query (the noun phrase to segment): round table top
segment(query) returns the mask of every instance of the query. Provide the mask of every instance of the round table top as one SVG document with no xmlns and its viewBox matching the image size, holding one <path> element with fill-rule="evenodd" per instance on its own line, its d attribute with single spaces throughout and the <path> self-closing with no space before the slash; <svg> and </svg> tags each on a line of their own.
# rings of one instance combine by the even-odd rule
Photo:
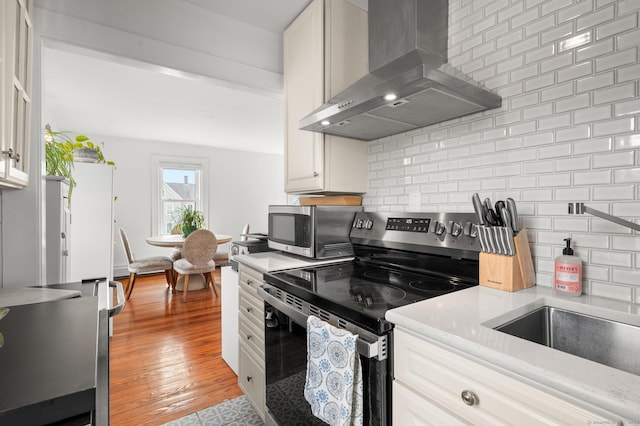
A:
<svg viewBox="0 0 640 426">
<path fill-rule="evenodd" d="M 184 244 L 185 238 L 180 234 L 172 234 L 170 235 L 159 235 L 153 236 L 146 238 L 146 242 L 151 245 L 165 247 L 180 247 Z M 219 245 L 227 243 L 232 240 L 232 236 L 223 234 L 214 233 Z"/>
</svg>

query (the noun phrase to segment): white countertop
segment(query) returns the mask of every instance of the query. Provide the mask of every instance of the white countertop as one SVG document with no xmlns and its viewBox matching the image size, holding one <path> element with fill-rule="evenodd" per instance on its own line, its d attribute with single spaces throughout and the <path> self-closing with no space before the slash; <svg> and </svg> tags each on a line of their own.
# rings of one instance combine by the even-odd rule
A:
<svg viewBox="0 0 640 426">
<path fill-rule="evenodd" d="M 354 259 L 352 257 L 336 259 L 318 260 L 310 259 L 298 256 L 292 255 L 277 251 L 265 252 L 234 256 L 234 260 L 246 265 L 263 273 L 289 269 L 301 268 L 345 261 Z"/>
<path fill-rule="evenodd" d="M 497 331 L 492 328 L 520 316 L 536 307 L 547 305 L 612 319 L 635 325 L 640 325 L 640 306 L 614 300 L 585 295 L 578 297 L 556 297 L 550 288 L 536 287 L 512 293 L 478 286 L 388 311 L 385 317 L 397 326 L 445 346 L 473 360 L 492 367 L 500 372 L 525 381 L 547 391 L 551 388 L 563 394 L 576 397 L 578 402 L 607 410 L 625 419 L 631 424 L 640 424 L 640 377 Z"/>
</svg>

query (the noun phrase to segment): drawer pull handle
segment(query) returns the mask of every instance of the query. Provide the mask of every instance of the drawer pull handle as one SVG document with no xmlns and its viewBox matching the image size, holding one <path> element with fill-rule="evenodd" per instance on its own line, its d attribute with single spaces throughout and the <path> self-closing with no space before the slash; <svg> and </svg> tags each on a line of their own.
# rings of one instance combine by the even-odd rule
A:
<svg viewBox="0 0 640 426">
<path fill-rule="evenodd" d="M 468 390 L 464 390 L 461 394 L 461 398 L 464 403 L 469 406 L 473 406 L 477 404 L 478 404 L 479 400 L 477 396 L 474 392 Z"/>
<path fill-rule="evenodd" d="M 247 340 L 251 340 L 252 336 L 253 335 L 247 335 Z"/>
<path fill-rule="evenodd" d="M 247 310 L 246 311 L 249 313 L 253 310 L 251 309 L 253 308 L 249 307 L 245 309 Z"/>
<path fill-rule="evenodd" d="M 253 281 L 249 279 L 248 278 L 247 283 L 250 287 L 251 286 L 253 285 Z"/>
<path fill-rule="evenodd" d="M 249 383 L 250 382 L 253 380 L 251 376 L 247 376 L 246 379 Z"/>
</svg>

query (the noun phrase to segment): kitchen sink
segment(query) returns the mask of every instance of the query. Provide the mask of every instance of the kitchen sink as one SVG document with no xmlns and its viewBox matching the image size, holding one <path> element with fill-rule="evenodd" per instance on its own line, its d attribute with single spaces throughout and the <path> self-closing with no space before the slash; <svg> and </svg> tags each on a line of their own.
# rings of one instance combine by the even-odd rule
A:
<svg viewBox="0 0 640 426">
<path fill-rule="evenodd" d="M 640 325 L 631 325 L 620 322 L 561 309 L 549 306 L 542 306 L 506 323 L 494 327 L 495 330 L 602 364 L 640 376 Z"/>
</svg>

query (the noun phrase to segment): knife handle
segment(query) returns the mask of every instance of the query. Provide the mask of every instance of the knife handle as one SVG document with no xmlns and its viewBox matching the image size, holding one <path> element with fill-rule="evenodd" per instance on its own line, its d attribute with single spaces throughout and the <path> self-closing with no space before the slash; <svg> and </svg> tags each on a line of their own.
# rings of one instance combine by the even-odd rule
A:
<svg viewBox="0 0 640 426">
<path fill-rule="evenodd" d="M 478 193 L 474 193 L 472 197 L 472 201 L 476 216 L 477 216 L 479 223 L 479 225 L 485 225 L 484 211 L 482 203 L 479 197 Z"/>
</svg>

